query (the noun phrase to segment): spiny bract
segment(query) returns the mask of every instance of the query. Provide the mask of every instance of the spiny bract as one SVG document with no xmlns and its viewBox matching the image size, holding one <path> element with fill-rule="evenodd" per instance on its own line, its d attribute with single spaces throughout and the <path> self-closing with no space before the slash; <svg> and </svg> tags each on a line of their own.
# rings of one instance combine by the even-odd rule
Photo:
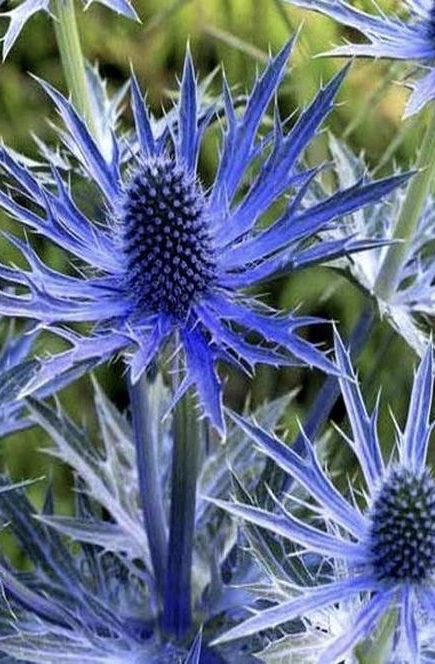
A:
<svg viewBox="0 0 435 664">
<path fill-rule="evenodd" d="M 355 56 L 379 58 L 417 62 L 424 74 L 421 78 L 407 80 L 405 84 L 414 90 L 405 109 L 405 116 L 411 115 L 421 110 L 425 104 L 435 98 L 435 33 L 433 0 L 406 0 L 398 5 L 400 13 L 389 15 L 380 10 L 374 14 L 366 12 L 342 0 L 285 0 L 286 2 L 327 15 L 344 25 L 356 29 L 368 39 L 369 43 L 348 44 L 337 47 L 324 55 L 343 56 Z M 379 8 L 374 4 L 375 9 Z"/>
<path fill-rule="evenodd" d="M 328 639 L 328 645 L 319 657 L 319 662 L 338 663 L 351 653 L 357 644 L 371 634 L 392 609 L 398 609 L 393 642 L 400 650 L 400 661 L 407 664 L 417 662 L 426 637 L 427 628 L 433 625 L 435 601 L 435 482 L 426 466 L 428 445 L 433 425 L 430 420 L 433 385 L 432 344 L 428 346 L 414 381 L 406 425 L 403 432 L 397 429 L 398 459 L 385 463 L 377 433 L 377 407 L 372 415 L 368 415 L 349 356 L 337 334 L 335 346 L 338 368 L 354 380 L 339 379 L 353 438 L 346 438 L 358 460 L 366 484 L 366 506 L 360 507 L 354 494 L 348 500 L 339 492 L 321 466 L 313 444 L 306 437 L 304 454 L 300 455 L 261 428 L 238 416 L 233 416 L 259 448 L 300 484 L 313 502 L 303 502 L 314 509 L 315 520 L 309 523 L 290 512 L 284 504 L 275 497 L 276 511 L 272 512 L 245 504 L 214 501 L 229 512 L 302 546 L 302 555 L 315 554 L 319 566 L 328 571 L 314 576 L 311 584 L 301 588 L 296 597 L 263 611 L 223 635 L 222 641 L 234 639 L 296 619 L 338 604 L 345 606 L 354 598 L 364 599 L 341 634 Z"/>
<path fill-rule="evenodd" d="M 25 287 L 17 294 L 8 289 L 0 293 L 0 314 L 35 319 L 70 342 L 73 348 L 46 361 L 35 380 L 27 388 L 27 394 L 78 363 L 90 360 L 106 361 L 122 350 L 129 363 L 131 381 L 136 382 L 164 344 L 174 333 L 185 354 L 185 373 L 175 399 L 195 383 L 206 412 L 218 429 L 224 430 L 221 383 L 215 367 L 217 359 L 225 359 L 249 372 L 259 361 L 276 366 L 301 362 L 335 373 L 334 364 L 318 349 L 295 334 L 296 329 L 319 321 L 313 318 L 279 314 L 246 294 L 245 289 L 268 278 L 374 244 L 348 237 L 324 243 L 318 235 L 337 218 L 381 198 L 407 179 L 407 175 L 372 182 L 360 181 L 309 206 L 303 197 L 320 169 L 304 170 L 300 156 L 333 106 L 335 95 L 345 75 L 344 69 L 321 90 L 286 135 L 277 112 L 273 129 L 260 134 L 262 120 L 285 72 L 293 41 L 268 63 L 241 109 L 236 108 L 225 80 L 222 100 L 205 102 L 197 83 L 191 58 L 187 51 L 178 101 L 174 109 L 158 122 L 151 119 L 134 76 L 131 81 L 132 106 L 136 131 L 134 139 L 106 130 L 103 151 L 69 101 L 49 85 L 44 84 L 68 130 L 59 134 L 82 173 L 99 188 L 103 201 L 89 199 L 88 208 L 101 211 L 98 220 L 88 218 L 75 200 L 62 170 L 50 165 L 52 185 L 23 164 L 19 156 L 3 147 L 0 151 L 0 165 L 13 185 L 8 192 L 0 191 L 0 205 L 16 219 L 69 252 L 79 261 L 79 276 L 68 276 L 45 265 L 26 242 L 10 237 L 30 265 L 30 272 L 0 265 L 0 276 L 7 282 Z M 197 164 L 202 137 L 209 124 L 223 112 L 220 157 L 213 183 L 207 190 L 198 179 Z M 283 196 L 289 196 L 284 209 L 268 227 L 257 224 Z M 77 333 L 69 324 L 88 321 L 95 324 L 91 334 Z M 257 344 L 246 338 L 254 332 Z"/>
</svg>

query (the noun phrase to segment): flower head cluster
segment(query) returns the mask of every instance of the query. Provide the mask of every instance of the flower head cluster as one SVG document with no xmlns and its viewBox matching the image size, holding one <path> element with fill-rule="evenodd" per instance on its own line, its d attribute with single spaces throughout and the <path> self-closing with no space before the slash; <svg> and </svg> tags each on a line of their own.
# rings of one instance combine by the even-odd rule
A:
<svg viewBox="0 0 435 664">
<path fill-rule="evenodd" d="M 378 58 L 387 58 L 408 61 L 414 61 L 419 64 L 425 73 L 423 77 L 409 83 L 413 90 L 404 114 L 411 115 L 417 112 L 429 101 L 435 98 L 435 69 L 433 65 L 435 58 L 435 26 L 434 9 L 432 0 L 406 0 L 403 4 L 406 15 L 388 15 L 378 10 L 377 14 L 367 13 L 342 0 L 285 0 L 297 6 L 320 12 L 336 20 L 342 24 L 357 29 L 370 41 L 366 44 L 348 44 L 336 48 L 328 54 L 339 56 L 364 56 Z"/>
<path fill-rule="evenodd" d="M 362 640 L 370 636 L 388 612 L 396 610 L 398 615 L 393 642 L 400 651 L 401 661 L 410 662 L 419 661 L 421 629 L 434 621 L 435 535 L 435 482 L 426 463 L 429 440 L 432 429 L 430 418 L 433 385 L 432 350 L 429 346 L 415 377 L 406 425 L 403 432 L 397 429 L 397 458 L 385 463 L 377 433 L 377 409 L 371 416 L 367 413 L 355 376 L 353 381 L 341 380 L 341 388 L 352 430 L 352 439 L 347 439 L 357 458 L 365 480 L 364 505 L 360 507 L 355 494 L 349 501 L 337 490 L 321 466 L 311 443 L 307 439 L 304 457 L 299 456 L 289 447 L 260 428 L 238 417 L 238 421 L 260 449 L 297 480 L 311 499 L 303 503 L 314 510 L 317 519 L 310 525 L 290 512 L 276 499 L 276 513 L 247 505 L 221 503 L 229 512 L 301 545 L 304 551 L 321 555 L 332 573 L 325 572 L 313 586 L 307 587 L 297 597 L 261 612 L 226 634 L 222 639 L 232 639 L 289 621 L 355 597 L 365 598 L 350 626 L 328 645 L 319 661 L 339 662 Z M 336 350 L 338 366 L 351 377 L 352 371 L 349 357 L 337 335 Z M 334 569 L 342 569 L 341 575 L 334 574 Z"/>
<path fill-rule="evenodd" d="M 317 322 L 312 318 L 281 315 L 246 294 L 246 288 L 282 273 L 372 245 L 346 237 L 332 243 L 319 241 L 319 232 L 330 227 L 335 218 L 382 198 L 408 177 L 400 176 L 374 182 L 363 179 L 308 206 L 304 197 L 319 169 L 304 170 L 299 159 L 331 109 L 345 71 L 340 72 L 315 98 L 287 134 L 277 112 L 273 130 L 260 134 L 262 120 L 284 74 L 292 41 L 270 62 L 256 82 L 242 109 L 236 108 L 225 81 L 220 158 L 213 184 L 207 189 L 199 180 L 197 166 L 202 137 L 221 106 L 200 103 L 196 78 L 189 52 L 186 57 L 178 104 L 163 123 L 152 122 L 135 79 L 131 81 L 135 136 L 114 138 L 111 148 L 102 151 L 71 104 L 51 86 L 45 86 L 68 130 L 60 135 L 87 180 L 93 181 L 103 197 L 98 220 L 90 219 L 77 204 L 60 168 L 51 167 L 51 184 L 23 164 L 19 157 L 6 149 L 0 150 L 0 165 L 12 184 L 8 193 L 0 192 L 0 204 L 11 216 L 68 251 L 78 262 L 79 276 L 66 275 L 44 264 L 27 242 L 11 238 L 31 267 L 30 272 L 0 266 L 0 275 L 5 281 L 22 286 L 24 293 L 0 293 L 0 313 L 34 319 L 65 337 L 72 345 L 72 349 L 47 361 L 29 391 L 81 361 L 110 358 L 120 351 L 129 355 L 132 381 L 137 380 L 166 341 L 175 333 L 184 351 L 186 371 L 176 398 L 195 383 L 208 416 L 219 429 L 223 429 L 220 381 L 214 366 L 221 358 L 249 370 L 259 362 L 277 366 L 299 362 L 334 372 L 334 364 L 313 346 L 296 335 L 297 328 Z M 96 324 L 89 336 L 75 332 L 69 324 L 87 321 Z M 265 226 L 277 200 L 286 204 L 273 222 Z"/>
</svg>

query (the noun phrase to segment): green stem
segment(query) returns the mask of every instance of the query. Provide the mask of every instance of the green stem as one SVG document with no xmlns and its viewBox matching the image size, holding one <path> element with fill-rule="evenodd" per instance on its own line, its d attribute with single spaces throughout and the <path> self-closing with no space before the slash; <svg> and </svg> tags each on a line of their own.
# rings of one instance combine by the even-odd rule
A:
<svg viewBox="0 0 435 664">
<path fill-rule="evenodd" d="M 355 648 L 354 654 L 358 664 L 386 664 L 390 661 L 391 655 L 391 649 L 392 641 L 397 624 L 397 610 L 390 610 L 381 622 L 380 626 L 377 630 L 376 636 L 372 642 L 368 640 L 364 641 Z"/>
<path fill-rule="evenodd" d="M 54 27 L 63 69 L 70 94 L 74 105 L 78 111 L 86 120 L 91 132 L 95 133 L 93 119 L 89 100 L 88 85 L 86 76 L 85 63 L 82 52 L 74 7 L 74 0 L 55 0 L 55 14 Z"/>
<path fill-rule="evenodd" d="M 418 171 L 408 186 L 406 197 L 403 203 L 393 237 L 403 241 L 389 247 L 376 281 L 375 292 L 382 299 L 387 300 L 397 286 L 397 280 L 409 249 L 409 242 L 415 232 L 425 201 L 430 191 L 435 173 L 435 104 L 432 104 L 430 117 L 416 165 Z"/>
</svg>

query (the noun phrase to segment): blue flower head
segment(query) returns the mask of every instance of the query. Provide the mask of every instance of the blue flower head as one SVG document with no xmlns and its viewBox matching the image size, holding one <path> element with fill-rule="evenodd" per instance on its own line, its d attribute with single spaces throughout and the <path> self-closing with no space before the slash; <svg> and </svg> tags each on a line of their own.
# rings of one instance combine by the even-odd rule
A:
<svg viewBox="0 0 435 664">
<path fill-rule="evenodd" d="M 409 83 L 413 91 L 406 108 L 405 116 L 411 115 L 419 111 L 429 101 L 435 97 L 435 13 L 432 0 L 405 0 L 403 4 L 405 14 L 389 16 L 379 10 L 377 14 L 366 13 L 342 0 L 284 0 L 297 6 L 320 12 L 336 20 L 342 24 L 356 29 L 368 39 L 370 43 L 358 44 L 348 44 L 336 48 L 326 55 L 341 56 L 356 56 L 414 61 L 421 66 L 426 75 Z"/>
<path fill-rule="evenodd" d="M 68 276 L 45 265 L 26 242 L 11 238 L 29 263 L 30 272 L 1 266 L 0 275 L 6 281 L 22 285 L 28 293 L 0 293 L 0 313 L 35 319 L 61 334 L 72 344 L 72 349 L 47 361 L 29 391 L 78 362 L 95 358 L 102 361 L 122 351 L 129 356 L 132 382 L 137 380 L 163 345 L 175 332 L 184 351 L 187 369 L 176 398 L 195 383 L 206 412 L 219 429 L 223 428 L 220 381 L 214 365 L 221 358 L 250 370 L 258 361 L 276 366 L 297 361 L 335 372 L 334 364 L 318 350 L 295 334 L 298 327 L 316 322 L 313 318 L 280 315 L 247 295 L 245 289 L 267 278 L 367 246 L 367 242 L 348 238 L 322 243 L 317 236 L 337 218 L 382 197 L 406 179 L 405 175 L 374 182 L 360 181 L 348 188 L 326 196 L 310 207 L 303 198 L 319 169 L 304 170 L 298 159 L 333 106 L 333 99 L 346 72 L 339 73 L 315 98 L 287 134 L 276 112 L 274 129 L 259 137 L 260 124 L 286 70 L 292 41 L 271 61 L 256 82 L 242 110 L 236 109 L 227 86 L 224 82 L 224 116 L 220 156 L 213 184 L 206 189 L 198 177 L 197 165 L 202 135 L 222 106 L 216 103 L 202 104 L 189 51 L 186 56 L 178 103 L 164 123 L 151 120 L 134 76 L 131 82 L 135 135 L 133 141 L 121 135 L 103 153 L 72 106 L 59 92 L 44 84 L 66 126 L 61 136 L 85 177 L 95 183 L 103 198 L 101 218 L 90 220 L 78 206 L 60 168 L 51 167 L 52 184 L 47 184 L 47 175 L 37 176 L 6 148 L 0 151 L 0 163 L 13 185 L 7 193 L 0 191 L 0 205 L 12 216 L 68 251 L 80 262 L 80 276 Z M 288 204 L 273 223 L 264 228 L 264 214 L 286 195 Z M 76 322 L 95 322 L 91 336 L 79 334 L 68 326 Z M 254 332 L 258 343 L 246 340 Z"/>
<path fill-rule="evenodd" d="M 383 457 L 377 433 L 377 408 L 371 416 L 367 413 L 357 381 L 339 380 L 352 431 L 352 438 L 346 439 L 357 458 L 365 480 L 364 505 L 360 506 L 354 495 L 348 500 L 336 489 L 328 475 L 322 468 L 311 443 L 307 439 L 304 457 L 297 455 L 292 449 L 257 426 L 235 416 L 245 431 L 250 433 L 257 446 L 298 482 L 313 501 L 304 504 L 313 508 L 316 518 L 310 525 L 289 511 L 276 499 L 276 513 L 243 504 L 218 503 L 233 514 L 291 540 L 301 546 L 304 552 L 319 554 L 327 560 L 329 568 L 341 572 L 322 576 L 304 590 L 297 597 L 261 612 L 224 635 L 222 640 L 232 639 L 280 624 L 339 603 L 345 603 L 353 597 L 365 599 L 351 624 L 322 652 L 319 662 L 339 662 L 363 639 L 368 637 L 388 612 L 396 610 L 398 615 L 393 642 L 403 661 L 409 663 L 419 661 L 420 645 L 427 626 L 433 624 L 435 607 L 435 480 L 426 464 L 428 446 L 431 433 L 430 412 L 433 386 L 432 349 L 430 345 L 415 376 L 406 425 L 403 432 L 397 428 L 397 456 L 387 462 Z M 336 351 L 338 366 L 352 377 L 352 368 L 348 356 L 337 334 Z"/>
</svg>

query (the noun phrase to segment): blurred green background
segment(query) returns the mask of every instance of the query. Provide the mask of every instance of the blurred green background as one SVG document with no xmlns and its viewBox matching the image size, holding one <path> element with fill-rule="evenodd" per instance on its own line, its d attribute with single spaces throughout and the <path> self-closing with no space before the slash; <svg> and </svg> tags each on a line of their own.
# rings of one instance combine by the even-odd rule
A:
<svg viewBox="0 0 435 664">
<path fill-rule="evenodd" d="M 359 39 L 326 18 L 300 11 L 276 0 L 132 0 L 141 20 L 140 24 L 125 19 L 94 3 L 85 13 L 79 7 L 78 16 L 84 51 L 89 61 L 97 63 L 113 91 L 128 78 L 131 63 L 155 113 L 168 104 L 168 90 L 175 89 L 175 76 L 180 75 L 186 40 L 190 41 L 196 65 L 201 77 L 223 64 L 231 84 L 243 91 L 248 87 L 270 51 L 276 52 L 303 21 L 303 27 L 280 96 L 280 108 L 283 115 L 290 114 L 310 100 L 322 81 L 326 81 L 344 64 L 336 59 L 312 58 L 346 36 Z M 329 118 L 328 127 L 337 137 L 345 137 L 356 153 L 364 151 L 366 162 L 380 174 L 390 173 L 394 162 L 406 168 L 413 159 L 420 134 L 412 122 L 402 123 L 401 116 L 407 94 L 405 88 L 393 83 L 405 75 L 405 70 L 386 62 L 356 61 L 339 96 L 339 104 Z M 56 120 L 51 105 L 30 73 L 40 76 L 65 91 L 52 24 L 47 16 L 39 14 L 29 21 L 7 60 L 0 68 L 0 133 L 4 141 L 14 149 L 32 156 L 38 154 L 31 133 L 51 142 L 54 137 L 47 120 Z M 385 324 L 379 324 L 367 344 L 358 365 L 367 401 L 372 406 L 380 384 L 383 390 L 382 430 L 388 448 L 392 445 L 393 430 L 386 406 L 391 405 L 401 423 L 404 419 L 408 393 L 415 357 Z M 272 284 L 267 290 L 269 300 L 288 310 L 301 305 L 300 311 L 337 320 L 342 335 L 347 336 L 362 310 L 365 300 L 358 290 L 327 267 L 299 274 Z M 296 415 L 302 418 L 323 379 L 319 374 L 303 370 L 272 371 L 260 369 L 252 383 L 231 374 L 226 398 L 240 407 L 248 396 L 253 404 L 297 386 L 301 388 L 294 406 L 286 418 L 290 436 L 297 429 Z M 52 474 L 61 495 L 65 495 L 69 477 L 47 457 L 36 451 L 47 442 L 38 430 L 8 438 L 1 448 L 3 462 L 15 479 Z M 94 428 L 90 381 L 83 380 L 63 392 L 61 400 L 75 418 Z M 97 371 L 98 377 L 121 408 L 127 407 L 121 364 Z M 314 163 L 327 157 L 324 135 L 314 144 L 309 157 Z M 310 331 L 312 338 L 330 345 L 331 330 L 326 326 Z M 213 155 L 209 149 L 202 160 L 205 173 L 212 171 Z M 56 249 L 40 246 L 46 256 L 57 262 L 62 260 Z M 2 239 L 2 261 L 7 262 L 11 256 L 7 243 Z M 339 403 L 334 412 L 334 419 L 340 423 L 343 413 Z M 17 226 L 3 219 L 3 225 L 17 233 Z M 127 126 L 131 118 L 127 108 L 123 121 Z"/>
</svg>

